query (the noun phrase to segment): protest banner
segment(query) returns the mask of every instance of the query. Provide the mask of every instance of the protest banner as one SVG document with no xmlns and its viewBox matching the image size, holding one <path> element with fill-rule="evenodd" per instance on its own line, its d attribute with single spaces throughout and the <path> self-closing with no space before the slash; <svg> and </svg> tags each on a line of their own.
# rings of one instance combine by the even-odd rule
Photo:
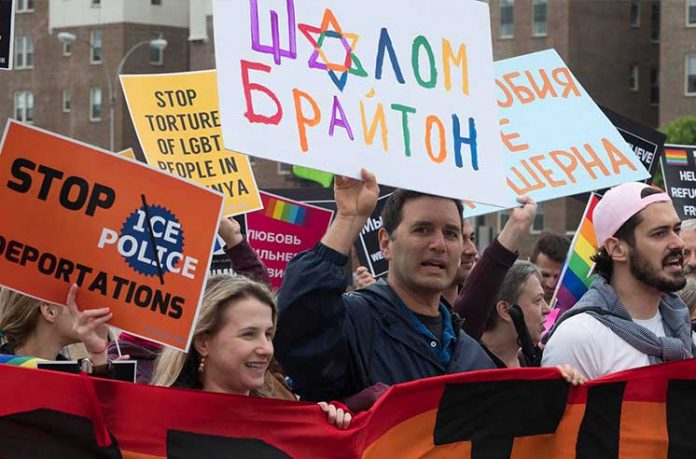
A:
<svg viewBox="0 0 696 459">
<path fill-rule="evenodd" d="M 374 1 L 279 2 L 271 9 L 256 1 L 215 0 L 214 27 L 224 146 L 244 153 L 357 178 L 362 166 L 375 173 L 379 183 L 435 194 L 501 205 L 511 202 L 510 192 L 504 188 L 502 150 L 497 125 L 488 5 L 482 2 L 434 2 L 424 9 L 421 4 L 396 0 Z"/>
<path fill-rule="evenodd" d="M 616 129 L 575 78 L 555 50 L 547 50 L 495 62 L 500 131 L 505 149 L 504 155 L 507 173 L 506 183 L 516 196 L 528 195 L 538 202 L 610 187 L 625 182 L 642 180 L 649 177 L 648 172 Z M 465 217 L 472 217 L 502 210 L 501 207 L 481 205 L 476 202 L 465 205 Z M 514 202 L 505 208 L 515 206 Z"/>
<path fill-rule="evenodd" d="M 696 421 L 696 360 L 689 360 L 619 372 L 575 387 L 565 383 L 556 367 L 477 371 L 420 380 L 393 386 L 368 410 L 355 415 L 348 430 L 342 431 L 328 423 L 316 404 L 156 387 L 4 365 L 0 365 L 0 390 L 9 395 L 0 406 L 0 437 L 3 459 L 34 457 L 109 458 L 219 457 L 372 459 L 393 458 L 502 458 L 525 459 L 552 458 L 692 458 L 696 452 L 693 426 Z"/>
<path fill-rule="evenodd" d="M 7 70 L 12 69 L 13 61 L 14 31 L 14 16 L 15 0 L 0 0 L 0 70 Z"/>
<path fill-rule="evenodd" d="M 258 256 L 267 268 L 273 289 L 279 288 L 283 279 L 286 265 L 299 252 L 310 249 L 321 239 L 331 223 L 333 212 L 319 207 L 288 199 L 262 191 L 261 196 L 263 204 L 263 210 L 252 212 L 245 215 L 245 221 L 249 245 L 255 250 Z"/>
<path fill-rule="evenodd" d="M 663 175 L 665 188 L 667 192 L 672 199 L 676 210 L 681 220 L 696 218 L 696 146 L 676 145 L 665 145 L 665 151 L 661 160 L 661 164 Z"/>
<path fill-rule="evenodd" d="M 77 302 L 82 309 L 110 307 L 113 314 L 110 324 L 147 339 L 184 350 L 188 348 L 207 274 L 207 268 L 223 200 L 221 195 L 112 153 L 33 127 L 8 121 L 0 150 L 0 285 L 52 303 L 65 304 L 70 284 L 80 285 Z"/>
<path fill-rule="evenodd" d="M 224 215 L 229 216 L 250 212 L 262 208 L 256 182 L 248 157 L 239 153 L 224 149 L 222 143 L 218 102 L 217 79 L 214 70 L 165 74 L 139 75 L 120 75 L 121 81 L 128 106 L 139 141 L 148 164 L 156 168 L 216 190 L 225 196 Z"/>
</svg>

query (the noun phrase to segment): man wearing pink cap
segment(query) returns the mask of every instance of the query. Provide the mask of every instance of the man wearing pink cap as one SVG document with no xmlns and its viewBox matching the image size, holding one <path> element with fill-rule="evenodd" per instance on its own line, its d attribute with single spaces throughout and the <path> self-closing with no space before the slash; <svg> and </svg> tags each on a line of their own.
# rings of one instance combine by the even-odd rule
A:
<svg viewBox="0 0 696 459">
<path fill-rule="evenodd" d="M 680 220 L 668 195 L 660 190 L 641 183 L 626 183 L 608 191 L 594 210 L 594 225 L 600 249 L 593 258 L 598 277 L 577 304 L 562 316 L 551 331 L 542 359 L 543 367 L 569 363 L 590 380 L 614 372 L 669 361 L 691 358 L 696 350 L 692 339 L 690 318 L 686 305 L 673 293 L 685 286 L 686 281 L 683 269 L 683 254 L 684 244 L 680 236 Z"/>
</svg>

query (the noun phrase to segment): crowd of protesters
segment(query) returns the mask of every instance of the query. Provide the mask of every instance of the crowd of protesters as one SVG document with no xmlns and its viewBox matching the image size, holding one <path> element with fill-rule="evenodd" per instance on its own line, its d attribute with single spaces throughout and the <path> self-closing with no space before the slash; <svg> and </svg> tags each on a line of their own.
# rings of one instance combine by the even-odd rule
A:
<svg viewBox="0 0 696 459">
<path fill-rule="evenodd" d="M 518 259 L 522 243 L 529 232 L 537 211 L 535 201 L 522 197 L 497 238 L 479 255 L 471 222 L 464 219 L 461 201 L 405 190 L 393 191 L 384 206 L 378 239 L 389 269 L 383 279 L 376 280 L 365 267 L 356 267 L 351 286 L 346 275 L 354 242 L 375 208 L 379 194 L 376 177 L 363 169 L 362 180 L 337 177 L 334 188 L 337 212 L 329 229 L 313 249 L 299 254 L 288 265 L 277 296 L 271 292 L 267 271 L 233 219 L 222 219 L 218 232 L 236 275 L 212 276 L 207 283 L 189 351 L 185 353 L 124 333 L 110 340 L 108 322 L 112 316 L 108 308 L 79 310 L 79 288 L 71 286 L 65 307 L 40 301 L 5 289 L 0 291 L 0 354 L 32 356 L 47 360 L 67 360 L 64 347 L 79 342 L 85 347 L 79 367 L 94 376 L 113 377 L 112 359 L 137 359 L 137 383 L 274 399 L 314 401 L 337 428 L 349 428 L 352 412 L 366 409 L 391 385 L 433 376 L 480 370 L 542 366 L 555 366 L 570 384 L 578 384 L 617 371 L 692 357 L 696 351 L 691 323 L 696 317 L 696 220 L 680 221 L 668 194 L 641 183 L 627 183 L 607 191 L 593 213 L 599 251 L 593 256 L 597 277 L 586 294 L 558 320 L 544 338 L 545 322 L 570 244 L 564 235 L 543 232 L 527 261 Z"/>
</svg>

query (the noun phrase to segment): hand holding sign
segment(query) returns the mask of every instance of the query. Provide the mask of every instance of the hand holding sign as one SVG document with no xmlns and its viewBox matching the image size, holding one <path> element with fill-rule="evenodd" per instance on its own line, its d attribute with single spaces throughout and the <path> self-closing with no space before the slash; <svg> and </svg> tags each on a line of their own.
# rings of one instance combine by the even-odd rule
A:
<svg viewBox="0 0 696 459">
<path fill-rule="evenodd" d="M 113 315 L 108 307 L 96 309 L 91 309 L 80 311 L 76 303 L 76 298 L 78 291 L 78 286 L 74 283 L 70 288 L 67 299 L 67 307 L 73 321 L 73 330 L 83 344 L 92 359 L 93 364 L 98 365 L 105 363 L 107 358 L 108 336 L 109 327 L 106 323 L 112 319 Z"/>
<path fill-rule="evenodd" d="M 335 181 L 334 190 L 337 208 L 337 218 L 344 217 L 361 217 L 365 218 L 371 214 L 376 204 L 379 194 L 379 187 L 376 180 L 375 175 L 363 168 L 361 172 L 362 181 L 348 177 L 338 176 Z"/>
</svg>

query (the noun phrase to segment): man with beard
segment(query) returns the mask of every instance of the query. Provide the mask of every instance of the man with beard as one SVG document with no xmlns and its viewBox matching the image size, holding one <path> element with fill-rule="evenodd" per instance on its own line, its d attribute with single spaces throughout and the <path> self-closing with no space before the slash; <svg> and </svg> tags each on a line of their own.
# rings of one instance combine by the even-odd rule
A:
<svg viewBox="0 0 696 459">
<path fill-rule="evenodd" d="M 590 380 L 614 372 L 669 361 L 691 358 L 696 350 L 691 337 L 691 325 L 687 307 L 674 292 L 684 287 L 686 280 L 683 270 L 683 255 L 684 243 L 679 235 L 681 223 L 670 199 L 666 193 L 641 183 L 626 183 L 608 191 L 594 210 L 594 226 L 600 249 L 593 259 L 598 277 L 584 296 L 561 317 L 552 330 L 542 358 L 542 367 L 568 363 Z"/>
<path fill-rule="evenodd" d="M 690 219 L 682 221 L 681 232 L 680 236 L 684 242 L 684 273 L 688 279 L 696 280 L 696 219 Z"/>
</svg>

